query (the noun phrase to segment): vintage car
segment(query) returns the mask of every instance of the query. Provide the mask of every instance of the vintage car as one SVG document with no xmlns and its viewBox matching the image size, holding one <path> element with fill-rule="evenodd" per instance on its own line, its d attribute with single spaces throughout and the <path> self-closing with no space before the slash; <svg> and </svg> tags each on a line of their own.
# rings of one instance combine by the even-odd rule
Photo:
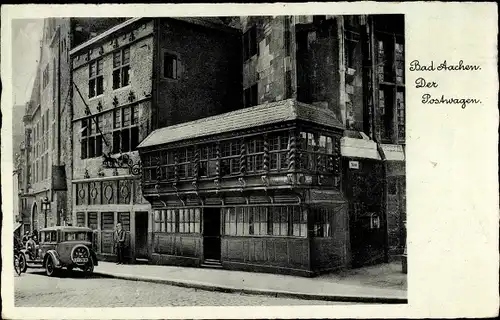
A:
<svg viewBox="0 0 500 320">
<path fill-rule="evenodd" d="M 47 276 L 52 276 L 60 269 L 65 268 L 70 271 L 76 268 L 80 269 L 90 274 L 98 264 L 97 256 L 92 248 L 93 234 L 92 229 L 84 227 L 62 226 L 43 228 L 39 232 L 40 241 L 34 250 L 25 249 L 21 250 L 22 271 L 26 271 L 27 267 L 36 268 L 44 267 Z"/>
</svg>

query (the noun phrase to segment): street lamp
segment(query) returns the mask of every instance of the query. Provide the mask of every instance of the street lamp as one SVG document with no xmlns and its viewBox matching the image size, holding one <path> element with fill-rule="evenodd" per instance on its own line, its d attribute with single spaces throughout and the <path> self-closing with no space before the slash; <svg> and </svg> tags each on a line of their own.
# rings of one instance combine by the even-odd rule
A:
<svg viewBox="0 0 500 320">
<path fill-rule="evenodd" d="M 47 228 L 47 213 L 50 209 L 50 202 L 48 198 L 46 197 L 45 196 L 42 200 L 42 210 L 44 211 L 44 215 L 45 219 L 44 220 L 44 227 Z"/>
</svg>

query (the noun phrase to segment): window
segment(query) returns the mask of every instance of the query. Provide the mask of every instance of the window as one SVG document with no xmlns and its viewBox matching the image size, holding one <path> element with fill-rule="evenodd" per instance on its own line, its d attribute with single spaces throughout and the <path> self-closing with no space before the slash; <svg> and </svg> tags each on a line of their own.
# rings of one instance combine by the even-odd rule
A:
<svg viewBox="0 0 500 320">
<path fill-rule="evenodd" d="M 89 98 L 101 95 L 103 92 L 103 59 L 99 59 L 89 64 Z"/>
<path fill-rule="evenodd" d="M 200 156 L 199 173 L 200 176 L 203 177 L 215 176 L 216 172 L 217 157 L 215 144 L 211 144 L 207 146 L 201 146 L 199 149 Z"/>
<path fill-rule="evenodd" d="M 273 135 L 269 137 L 270 162 L 270 169 L 278 171 L 286 171 L 288 168 L 288 143 L 289 139 L 288 134 L 279 133 L 279 134 Z"/>
<path fill-rule="evenodd" d="M 289 207 L 269 207 L 269 221 L 273 224 L 268 224 L 269 234 L 276 236 L 288 236 L 288 211 Z"/>
<path fill-rule="evenodd" d="M 351 30 L 346 29 L 344 34 L 345 42 L 345 50 L 346 62 L 346 66 L 350 68 L 355 68 L 356 64 L 355 57 L 356 46 L 358 45 L 360 39 L 360 35 L 356 32 Z"/>
<path fill-rule="evenodd" d="M 237 236 L 286 236 L 307 237 L 307 211 L 297 206 L 273 206 L 271 207 L 233 207 L 223 208 L 224 230 L 224 235 Z"/>
<path fill-rule="evenodd" d="M 47 86 L 49 82 L 49 65 L 48 63 L 43 71 L 42 76 L 42 90 L 44 90 Z"/>
<path fill-rule="evenodd" d="M 244 61 L 248 60 L 250 58 L 258 53 L 257 42 L 257 31 L 255 26 L 254 26 L 244 33 L 243 38 Z"/>
<path fill-rule="evenodd" d="M 181 233 L 200 233 L 200 225 L 201 217 L 199 208 L 188 208 L 184 209 L 179 209 L 157 210 L 154 211 L 154 232 Z"/>
<path fill-rule="evenodd" d="M 244 90 L 244 107 L 246 108 L 258 105 L 258 84 L 254 84 L 253 86 Z"/>
<path fill-rule="evenodd" d="M 154 232 L 163 232 L 161 231 L 162 223 L 163 225 L 165 220 L 162 210 L 155 210 L 154 213 Z"/>
<path fill-rule="evenodd" d="M 239 141 L 235 140 L 232 141 L 228 141 L 221 143 L 221 155 L 220 164 L 221 176 L 233 174 L 238 174 L 240 171 L 240 152 L 241 145 Z"/>
<path fill-rule="evenodd" d="M 333 237 L 331 226 L 333 223 L 334 213 L 331 209 L 323 208 L 312 208 L 311 211 L 313 223 L 312 234 L 315 237 Z"/>
<path fill-rule="evenodd" d="M 335 153 L 334 146 L 335 141 L 333 137 L 329 136 L 305 132 L 301 132 L 300 137 L 300 167 L 306 170 L 330 173 L 334 171 L 334 157 Z"/>
<path fill-rule="evenodd" d="M 128 85 L 130 80 L 130 48 L 129 47 L 122 49 L 113 53 L 113 89 L 117 89 Z"/>
<path fill-rule="evenodd" d="M 179 75 L 179 63 L 178 58 L 176 55 L 164 52 L 163 57 L 163 77 L 169 79 L 178 79 Z"/>
<path fill-rule="evenodd" d="M 138 105 L 126 107 L 113 111 L 113 153 L 127 152 L 135 150 L 139 142 L 139 137 L 138 116 L 139 118 L 138 109 Z"/>
<path fill-rule="evenodd" d="M 263 169 L 264 142 L 262 138 L 256 137 L 249 141 L 247 145 L 248 146 L 247 153 L 247 161 L 246 163 L 247 167 L 247 171 L 249 173 L 262 171 Z"/>
<path fill-rule="evenodd" d="M 176 223 L 176 211 L 174 210 L 166 210 L 167 215 L 166 218 L 166 232 L 169 233 L 173 233 L 177 232 Z M 200 210 L 198 209 L 197 209 L 198 211 Z"/>
<path fill-rule="evenodd" d="M 99 115 L 84 119 L 81 122 L 81 159 L 92 158 L 101 156 L 103 153 L 102 145 L 103 143 L 102 132 L 99 130 L 102 126 L 102 120 L 103 115 Z"/>
</svg>

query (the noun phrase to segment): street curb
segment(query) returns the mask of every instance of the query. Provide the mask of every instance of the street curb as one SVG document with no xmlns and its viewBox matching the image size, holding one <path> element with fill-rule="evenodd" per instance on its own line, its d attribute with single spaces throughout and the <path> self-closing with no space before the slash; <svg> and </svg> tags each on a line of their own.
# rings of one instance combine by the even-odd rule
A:
<svg viewBox="0 0 500 320">
<path fill-rule="evenodd" d="M 338 295 L 328 295 L 304 293 L 296 292 L 273 290 L 238 288 L 229 286 L 217 285 L 195 281 L 181 280 L 166 279 L 154 277 L 148 277 L 132 275 L 101 272 L 94 271 L 94 274 L 103 277 L 134 281 L 139 281 L 163 284 L 187 288 L 191 288 L 209 291 L 214 291 L 228 293 L 240 293 L 256 295 L 264 295 L 279 298 L 292 298 L 306 300 L 316 300 L 325 301 L 348 302 L 371 303 L 396 304 L 407 304 L 408 302 L 407 298 L 375 296 L 360 296 Z"/>
</svg>

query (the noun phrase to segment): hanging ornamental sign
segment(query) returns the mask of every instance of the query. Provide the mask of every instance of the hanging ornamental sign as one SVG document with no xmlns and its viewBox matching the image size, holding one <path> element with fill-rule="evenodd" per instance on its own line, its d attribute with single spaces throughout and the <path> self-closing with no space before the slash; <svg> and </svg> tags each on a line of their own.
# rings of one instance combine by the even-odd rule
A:
<svg viewBox="0 0 500 320">
<path fill-rule="evenodd" d="M 122 154 L 116 158 L 115 158 L 110 155 L 104 154 L 103 157 L 103 167 L 110 169 L 118 169 L 122 168 L 127 170 L 128 168 L 129 174 L 136 175 L 141 175 L 142 171 L 141 161 L 140 160 L 134 163 L 133 158 L 132 160 L 128 154 Z"/>
</svg>

